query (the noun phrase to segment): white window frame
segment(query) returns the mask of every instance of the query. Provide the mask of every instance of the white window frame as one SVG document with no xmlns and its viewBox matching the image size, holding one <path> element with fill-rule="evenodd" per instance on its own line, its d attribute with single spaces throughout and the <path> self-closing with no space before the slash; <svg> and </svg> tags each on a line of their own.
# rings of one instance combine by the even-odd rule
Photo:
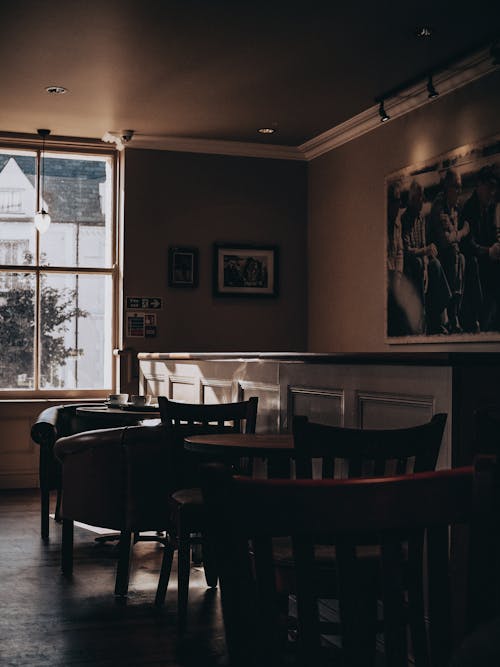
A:
<svg viewBox="0 0 500 667">
<path fill-rule="evenodd" d="M 112 184 L 112 256 L 110 268 L 91 268 L 68 266 L 61 267 L 41 265 L 0 265 L 0 272 L 21 272 L 35 275 L 37 296 L 38 302 L 35 306 L 35 319 L 38 324 L 40 313 L 39 303 L 40 297 L 40 275 L 45 274 L 77 274 L 110 275 L 112 282 L 113 314 L 112 319 L 111 349 L 108 356 L 112 365 L 110 370 L 111 386 L 97 389 L 39 389 L 40 342 L 39 335 L 40 327 L 36 326 L 36 332 L 34 344 L 34 382 L 35 388 L 22 390 L 9 388 L 5 389 L 0 388 L 0 400 L 50 398 L 58 399 L 93 398 L 103 398 L 116 391 L 119 381 L 119 358 L 115 353 L 120 347 L 123 333 L 121 324 L 122 306 L 122 259 L 123 255 L 122 240 L 123 218 L 122 211 L 121 182 L 123 170 L 119 152 L 99 142 L 82 140 L 63 141 L 52 138 L 45 143 L 45 153 L 56 152 L 62 154 L 103 157 L 111 158 Z M 5 136 L 0 135 L 0 150 L 5 151 L 27 150 L 35 153 L 36 169 L 40 166 L 42 139 Z M 36 259 L 38 263 L 39 253 L 40 235 L 36 232 Z"/>
</svg>

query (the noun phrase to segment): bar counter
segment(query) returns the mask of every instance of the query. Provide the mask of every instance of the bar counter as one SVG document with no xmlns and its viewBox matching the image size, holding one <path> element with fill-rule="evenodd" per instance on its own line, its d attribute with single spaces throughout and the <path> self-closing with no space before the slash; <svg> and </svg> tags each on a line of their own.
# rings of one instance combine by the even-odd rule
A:
<svg viewBox="0 0 500 667">
<path fill-rule="evenodd" d="M 245 399 L 253 395 L 259 397 L 257 432 L 288 432 L 293 414 L 307 414 L 311 420 L 329 424 L 363 428 L 399 428 L 425 422 L 438 412 L 448 413 L 448 419 L 438 467 L 465 465 L 471 462 L 474 451 L 474 410 L 481 405 L 500 404 L 500 353 L 476 352 L 379 353 L 341 354 L 293 352 L 158 352 L 138 354 L 141 389 L 146 393 L 166 396 L 174 400 L 201 403 L 225 402 Z"/>
</svg>

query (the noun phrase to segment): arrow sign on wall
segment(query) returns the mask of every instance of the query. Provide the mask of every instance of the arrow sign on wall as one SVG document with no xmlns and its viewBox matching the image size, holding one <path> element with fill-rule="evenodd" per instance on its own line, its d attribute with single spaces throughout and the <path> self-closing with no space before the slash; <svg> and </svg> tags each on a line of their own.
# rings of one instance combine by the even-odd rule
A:
<svg viewBox="0 0 500 667">
<path fill-rule="evenodd" d="M 133 310 L 141 309 L 146 310 L 154 310 L 162 308 L 162 299 L 157 297 L 126 297 L 126 309 Z"/>
</svg>

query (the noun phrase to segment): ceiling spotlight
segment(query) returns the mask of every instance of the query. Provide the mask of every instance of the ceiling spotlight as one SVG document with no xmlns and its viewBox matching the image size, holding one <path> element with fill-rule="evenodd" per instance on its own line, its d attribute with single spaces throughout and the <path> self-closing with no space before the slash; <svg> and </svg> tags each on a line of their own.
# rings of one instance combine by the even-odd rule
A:
<svg viewBox="0 0 500 667">
<path fill-rule="evenodd" d="M 275 128 L 263 127 L 258 129 L 258 132 L 262 134 L 272 134 L 275 132 Z"/>
<path fill-rule="evenodd" d="M 380 103 L 379 107 L 379 111 L 378 111 L 380 116 L 381 122 L 385 122 L 389 120 L 390 116 L 386 113 L 384 106 L 384 102 L 383 99 Z"/>
<path fill-rule="evenodd" d="M 64 94 L 69 91 L 67 91 L 67 89 L 62 86 L 54 85 L 53 86 L 49 86 L 45 88 L 45 89 L 48 94 L 55 95 L 59 95 Z"/>
<path fill-rule="evenodd" d="M 430 74 L 427 85 L 428 97 L 430 99 L 436 98 L 439 94 L 435 88 L 433 82 L 432 74 L 431 76 Z"/>
<path fill-rule="evenodd" d="M 429 26 L 425 26 L 425 25 L 419 27 L 416 32 L 418 38 L 427 39 L 431 37 L 432 35 L 432 28 Z"/>
</svg>

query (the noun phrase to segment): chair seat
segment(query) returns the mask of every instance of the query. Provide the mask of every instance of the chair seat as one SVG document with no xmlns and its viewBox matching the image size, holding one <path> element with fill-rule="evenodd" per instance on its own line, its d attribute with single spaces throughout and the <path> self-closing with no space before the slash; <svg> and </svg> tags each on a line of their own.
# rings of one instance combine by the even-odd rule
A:
<svg viewBox="0 0 500 667">
<path fill-rule="evenodd" d="M 170 504 L 173 520 L 178 524 L 179 515 L 182 515 L 182 525 L 185 530 L 198 531 L 202 530 L 205 524 L 205 516 L 204 505 L 200 488 L 180 489 L 171 495 Z"/>
<path fill-rule="evenodd" d="M 282 565 L 287 565 L 294 566 L 294 562 L 291 539 L 282 537 L 273 539 L 273 561 Z M 331 545 L 315 545 L 315 561 L 318 566 L 327 566 L 331 570 L 332 562 L 336 556 L 335 546 Z M 367 559 L 376 559 L 380 558 L 380 545 L 365 545 L 356 547 L 356 554 L 358 558 Z"/>
<path fill-rule="evenodd" d="M 323 597 L 333 596 L 337 595 L 337 574 L 335 561 L 336 557 L 335 545 L 315 545 L 314 580 L 317 586 L 321 588 Z M 273 538 L 273 560 L 275 567 L 278 590 L 292 592 L 296 589 L 294 568 L 295 568 L 291 539 L 286 537 Z M 357 545 L 356 550 L 356 557 L 365 574 L 376 580 L 379 571 L 381 551 L 379 545 Z"/>
</svg>

